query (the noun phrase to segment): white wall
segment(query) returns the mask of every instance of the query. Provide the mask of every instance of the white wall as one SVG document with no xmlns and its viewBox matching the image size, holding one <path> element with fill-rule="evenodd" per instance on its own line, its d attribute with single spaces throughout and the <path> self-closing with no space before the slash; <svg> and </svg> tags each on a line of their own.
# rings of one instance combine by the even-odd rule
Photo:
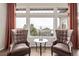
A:
<svg viewBox="0 0 79 59">
<path fill-rule="evenodd" d="M 16 8 L 29 8 L 27 7 L 32 8 L 68 8 L 68 4 L 66 3 L 17 3 L 16 6 Z"/>
<path fill-rule="evenodd" d="M 0 50 L 4 49 L 5 45 L 5 29 L 6 27 L 5 28 L 6 22 L 6 11 L 7 13 L 6 4 L 4 3 L 0 3 Z"/>
</svg>

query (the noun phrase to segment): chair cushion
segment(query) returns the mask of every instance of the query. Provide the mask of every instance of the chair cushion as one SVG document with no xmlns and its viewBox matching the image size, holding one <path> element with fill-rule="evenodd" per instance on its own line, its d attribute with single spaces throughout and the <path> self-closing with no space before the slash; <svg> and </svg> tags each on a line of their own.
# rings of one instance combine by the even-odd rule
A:
<svg viewBox="0 0 79 59">
<path fill-rule="evenodd" d="M 52 47 L 55 48 L 59 50 L 65 51 L 66 52 L 70 52 L 67 45 L 61 43 L 58 43 Z"/>
<path fill-rule="evenodd" d="M 16 30 L 16 33 L 14 34 L 14 38 L 13 42 L 18 43 L 26 42 L 27 40 L 27 38 L 28 30 L 25 30 L 20 29 Z M 14 32 L 13 31 L 13 33 L 14 33 Z"/>
<path fill-rule="evenodd" d="M 28 49 L 29 48 L 26 44 L 22 43 L 20 44 L 16 44 L 14 48 L 12 49 L 15 50 L 24 49 Z"/>
<path fill-rule="evenodd" d="M 56 30 L 56 36 L 58 41 L 61 42 L 67 43 L 67 30 Z"/>
</svg>

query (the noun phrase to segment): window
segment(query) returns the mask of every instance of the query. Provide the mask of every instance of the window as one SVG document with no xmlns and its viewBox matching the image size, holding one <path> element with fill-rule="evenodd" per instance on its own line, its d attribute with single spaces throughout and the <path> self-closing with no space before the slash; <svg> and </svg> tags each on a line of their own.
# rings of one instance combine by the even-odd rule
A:
<svg viewBox="0 0 79 59">
<path fill-rule="evenodd" d="M 26 13 L 26 10 L 16 10 L 16 13 Z"/>
<path fill-rule="evenodd" d="M 68 21 L 67 17 L 62 18 L 64 17 L 60 17 L 58 18 L 57 19 L 57 28 L 68 29 Z"/>
<path fill-rule="evenodd" d="M 59 8 L 61 9 L 57 9 L 57 13 L 66 13 L 68 10 L 68 8 Z"/>
<path fill-rule="evenodd" d="M 53 25 L 53 18 L 30 18 L 30 35 L 33 36 L 52 36 L 53 34 L 52 35 Z"/>
<path fill-rule="evenodd" d="M 57 28 L 61 27 L 60 26 L 60 20 L 61 19 L 57 18 Z"/>
<path fill-rule="evenodd" d="M 24 24 L 26 24 L 26 17 L 19 17 L 17 18 L 16 19 L 16 28 L 23 28 Z"/>
<path fill-rule="evenodd" d="M 66 17 L 63 18 L 62 16 L 63 20 L 62 21 L 62 27 L 63 29 L 67 29 L 68 27 L 68 18 Z"/>
<path fill-rule="evenodd" d="M 53 13 L 53 10 L 31 10 L 30 13 Z"/>
<path fill-rule="evenodd" d="M 60 8 L 62 9 L 57 8 L 53 9 L 54 8 L 49 9 L 51 8 L 47 9 L 42 9 L 40 8 L 36 9 L 32 8 L 34 9 L 31 8 L 27 10 L 25 9 L 17 9 L 16 12 L 17 15 L 16 20 L 16 28 L 23 28 L 26 23 L 27 26 L 25 27 L 29 27 L 27 28 L 31 30 L 28 30 L 29 37 L 30 36 L 35 36 L 33 37 L 38 36 L 38 37 L 41 36 L 48 36 L 46 37 L 50 36 L 53 37 L 54 30 L 60 28 L 60 29 L 65 28 L 67 28 L 68 25 L 67 20 L 67 16 L 65 12 L 67 12 L 68 9 L 64 9 Z M 27 17 L 27 21 L 26 19 Z M 29 13 L 26 13 L 27 12 Z M 30 16 L 27 16 L 28 15 Z"/>
</svg>

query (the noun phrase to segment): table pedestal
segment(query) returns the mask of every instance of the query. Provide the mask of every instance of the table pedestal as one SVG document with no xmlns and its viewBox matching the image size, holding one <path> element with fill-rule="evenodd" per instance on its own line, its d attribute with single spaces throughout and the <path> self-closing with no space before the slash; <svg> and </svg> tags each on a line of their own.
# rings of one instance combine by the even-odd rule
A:
<svg viewBox="0 0 79 59">
<path fill-rule="evenodd" d="M 43 43 L 40 43 L 40 56 L 42 56 L 42 45 L 41 44 Z"/>
<path fill-rule="evenodd" d="M 41 44 L 40 45 L 40 56 L 42 56 L 42 43 L 45 43 L 44 46 L 44 47 L 46 51 L 46 42 L 48 42 L 48 40 L 47 39 L 43 39 L 41 42 L 39 39 L 35 39 L 34 41 L 36 45 L 36 52 L 37 50 L 37 43 Z"/>
</svg>

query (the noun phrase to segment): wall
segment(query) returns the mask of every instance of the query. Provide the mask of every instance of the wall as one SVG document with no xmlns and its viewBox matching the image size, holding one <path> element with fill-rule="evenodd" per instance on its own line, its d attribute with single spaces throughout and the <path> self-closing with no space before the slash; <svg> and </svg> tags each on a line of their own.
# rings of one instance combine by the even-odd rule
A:
<svg viewBox="0 0 79 59">
<path fill-rule="evenodd" d="M 6 15 L 7 9 L 6 8 L 6 4 L 2 3 L 0 3 L 0 50 L 4 49 L 5 44 L 4 46 L 5 42 L 5 31 L 6 19 Z"/>
<path fill-rule="evenodd" d="M 16 6 L 17 4 L 16 8 L 29 8 L 27 7 L 32 8 L 68 8 L 68 4 L 66 3 L 17 3 Z"/>
</svg>

